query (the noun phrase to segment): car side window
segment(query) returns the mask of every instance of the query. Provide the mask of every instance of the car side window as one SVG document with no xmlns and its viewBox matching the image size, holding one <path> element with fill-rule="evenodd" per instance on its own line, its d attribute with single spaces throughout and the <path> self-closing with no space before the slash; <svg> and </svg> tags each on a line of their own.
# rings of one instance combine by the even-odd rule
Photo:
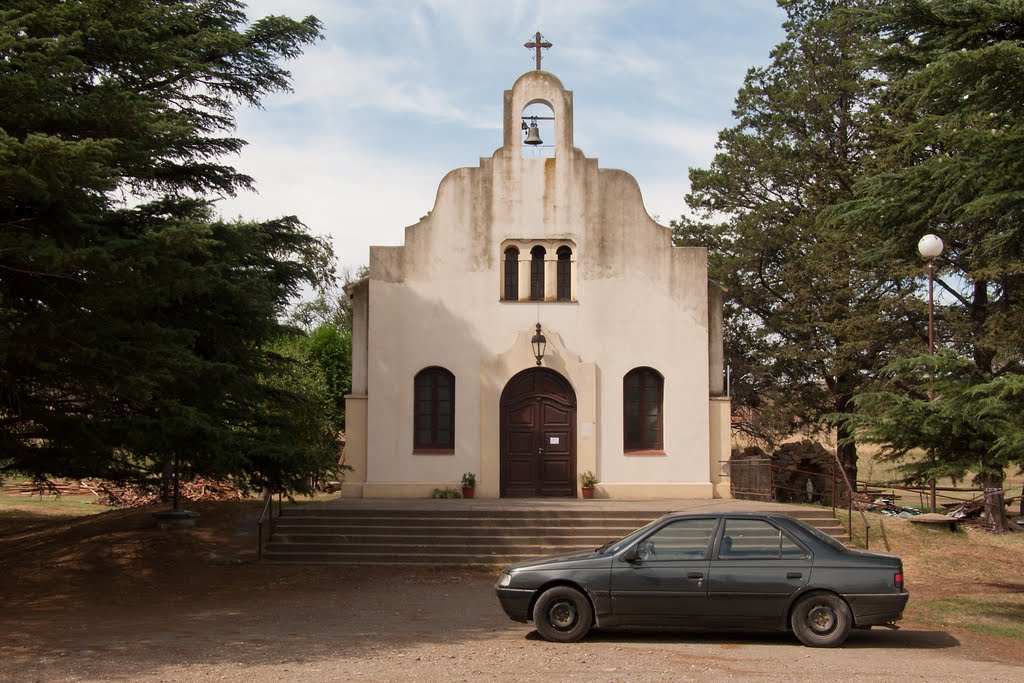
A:
<svg viewBox="0 0 1024 683">
<path fill-rule="evenodd" d="M 728 519 L 725 523 L 725 527 L 719 551 L 719 559 L 764 559 L 801 558 L 807 556 L 807 552 L 782 531 L 766 521 L 746 519 Z"/>
<path fill-rule="evenodd" d="M 672 522 L 640 542 L 637 547 L 639 556 L 647 561 L 697 560 L 706 558 L 711 538 L 716 527 L 717 519 L 689 519 Z"/>
</svg>

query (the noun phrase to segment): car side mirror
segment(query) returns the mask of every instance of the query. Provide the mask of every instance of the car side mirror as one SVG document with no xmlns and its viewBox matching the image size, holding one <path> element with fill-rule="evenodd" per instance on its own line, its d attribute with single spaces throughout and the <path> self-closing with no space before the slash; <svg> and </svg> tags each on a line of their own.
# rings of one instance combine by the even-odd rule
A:
<svg viewBox="0 0 1024 683">
<path fill-rule="evenodd" d="M 632 564 L 640 561 L 638 549 L 636 545 L 634 545 L 624 552 L 620 559 L 624 561 Z"/>
</svg>

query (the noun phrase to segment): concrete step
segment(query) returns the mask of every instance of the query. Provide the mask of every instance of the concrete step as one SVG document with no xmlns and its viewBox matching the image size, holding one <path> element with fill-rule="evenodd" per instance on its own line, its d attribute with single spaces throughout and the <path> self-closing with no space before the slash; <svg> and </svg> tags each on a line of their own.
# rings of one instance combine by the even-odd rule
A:
<svg viewBox="0 0 1024 683">
<path fill-rule="evenodd" d="M 458 543 L 411 543 L 400 546 L 385 544 L 360 542 L 343 544 L 310 542 L 294 543 L 279 543 L 275 541 L 268 546 L 269 551 L 284 553 L 323 553 L 342 552 L 354 554 L 399 555 L 403 557 L 423 555 L 433 555 L 442 558 L 466 555 L 486 557 L 497 555 L 523 555 L 527 557 L 536 557 L 541 555 L 588 550 L 598 547 L 601 543 L 581 543 L 560 544 L 542 543 L 526 544 L 522 543 L 510 544 L 499 543 L 483 546 L 468 546 Z"/>
<path fill-rule="evenodd" d="M 533 510 L 513 509 L 488 509 L 462 508 L 417 510 L 329 508 L 298 505 L 285 508 L 282 516 L 365 518 L 385 519 L 394 518 L 467 518 L 555 519 L 564 518 L 596 518 L 607 519 L 645 517 L 650 520 L 674 511 L 670 509 L 644 510 L 612 510 L 581 507 L 576 509 L 537 509 Z"/>
<path fill-rule="evenodd" d="M 275 562 L 322 564 L 339 564 L 405 566 L 411 565 L 422 566 L 477 566 L 492 567 L 496 570 L 507 565 L 537 557 L 538 554 L 501 554 L 483 555 L 475 554 L 447 555 L 441 558 L 434 554 L 406 554 L 401 556 L 385 555 L 371 553 L 321 552 L 290 552 L 284 553 L 269 549 L 264 552 L 264 560 Z"/>
<path fill-rule="evenodd" d="M 583 526 L 571 525 L 519 525 L 515 526 L 503 525 L 482 525 L 462 526 L 454 525 L 434 526 L 422 525 L 414 526 L 399 524 L 392 526 L 380 523 L 366 524 L 351 523 L 347 524 L 306 524 L 288 520 L 281 520 L 275 524 L 275 530 L 281 534 L 302 533 L 349 535 L 378 534 L 383 535 L 456 535 L 468 537 L 492 537 L 496 535 L 526 536 L 535 533 L 572 535 L 587 534 L 605 535 L 609 533 L 624 535 L 642 526 L 649 520 L 634 524 L 594 525 Z"/>
<path fill-rule="evenodd" d="M 513 534 L 504 533 L 487 536 L 481 535 L 476 536 L 441 534 L 410 535 L 394 534 L 329 534 L 294 532 L 284 533 L 276 532 L 273 537 L 273 543 L 331 543 L 336 544 L 369 543 L 386 546 L 423 544 L 426 538 L 431 543 L 446 544 L 455 544 L 465 547 L 485 547 L 491 545 L 499 545 L 506 546 L 543 543 L 558 546 L 583 545 L 600 545 L 610 540 L 615 540 L 629 533 L 589 534 L 540 533 L 526 530 Z"/>
<path fill-rule="evenodd" d="M 608 519 L 599 517 L 553 518 L 526 518 L 467 516 L 453 517 L 372 517 L 354 518 L 305 516 L 286 514 L 277 519 L 277 524 L 294 526 L 298 525 L 327 527 L 348 526 L 354 527 L 375 526 L 401 526 L 409 528 L 430 527 L 446 527 L 469 528 L 473 527 L 496 528 L 510 524 L 519 525 L 542 525 L 578 528 L 584 527 L 603 528 L 610 526 L 636 528 L 660 516 L 640 516 Z"/>
<path fill-rule="evenodd" d="M 274 533 L 264 552 L 265 560 L 281 562 L 415 565 L 502 565 L 542 555 L 592 549 L 606 542 L 621 538 L 665 513 L 655 510 L 598 510 L 582 508 L 573 510 L 483 510 L 467 509 L 414 510 L 374 509 L 344 510 L 299 507 L 289 509 L 276 521 Z M 790 514 L 812 524 L 842 541 L 847 541 L 845 530 L 832 516 L 829 509 L 794 508 Z"/>
</svg>

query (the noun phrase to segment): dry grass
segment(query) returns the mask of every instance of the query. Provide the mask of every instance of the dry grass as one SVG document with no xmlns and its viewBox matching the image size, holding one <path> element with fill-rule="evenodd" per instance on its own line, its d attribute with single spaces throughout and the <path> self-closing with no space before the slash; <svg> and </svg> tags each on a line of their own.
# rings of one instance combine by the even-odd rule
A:
<svg viewBox="0 0 1024 683">
<path fill-rule="evenodd" d="M 909 620 L 992 635 L 1006 636 L 1024 641 L 1024 577 L 1019 569 L 1024 565 L 1024 533 L 993 534 L 987 531 L 969 528 L 956 532 L 934 530 L 904 519 L 889 518 L 869 513 L 867 518 L 871 526 L 869 547 L 874 551 L 892 552 L 903 557 L 907 586 L 912 596 L 904 616 Z M 864 528 L 859 516 L 854 514 L 854 539 L 859 547 L 863 547 Z M 841 515 L 844 524 L 847 516 Z"/>
<path fill-rule="evenodd" d="M 46 517 L 77 517 L 99 513 L 111 509 L 98 503 L 96 498 L 92 496 L 78 495 L 64 496 L 46 495 L 41 496 L 37 495 L 3 494 L 0 497 L 0 515 L 27 515 Z"/>
</svg>

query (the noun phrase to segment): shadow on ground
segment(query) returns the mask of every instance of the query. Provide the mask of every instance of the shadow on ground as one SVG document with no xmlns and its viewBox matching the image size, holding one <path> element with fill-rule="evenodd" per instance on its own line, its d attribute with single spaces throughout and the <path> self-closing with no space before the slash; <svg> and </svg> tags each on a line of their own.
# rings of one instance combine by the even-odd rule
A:
<svg viewBox="0 0 1024 683">
<path fill-rule="evenodd" d="M 791 645 L 803 647 L 791 633 L 735 630 L 712 631 L 692 629 L 625 629 L 596 629 L 586 637 L 589 642 L 644 644 L 684 643 L 692 645 Z M 866 648 L 877 649 L 910 649 L 921 650 L 954 648 L 960 646 L 961 641 L 944 631 L 873 629 L 869 631 L 853 630 L 842 647 L 846 649 Z M 532 631 L 525 638 L 532 640 L 542 640 L 537 631 Z"/>
</svg>

